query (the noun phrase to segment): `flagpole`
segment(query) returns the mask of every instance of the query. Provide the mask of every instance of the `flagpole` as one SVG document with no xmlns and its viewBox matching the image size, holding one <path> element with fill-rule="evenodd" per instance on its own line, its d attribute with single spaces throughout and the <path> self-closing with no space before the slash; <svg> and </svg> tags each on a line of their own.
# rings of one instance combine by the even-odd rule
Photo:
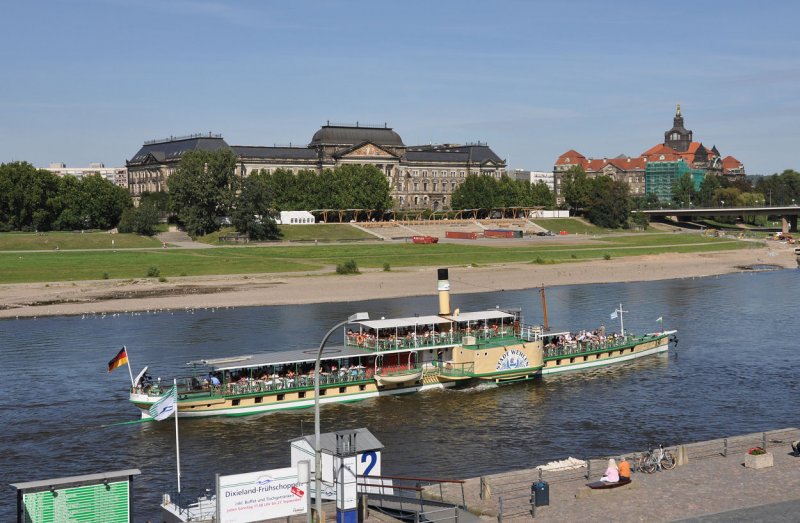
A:
<svg viewBox="0 0 800 523">
<path fill-rule="evenodd" d="M 180 480 L 181 476 L 180 471 L 179 441 L 178 422 L 178 405 L 177 382 L 176 378 L 174 378 L 174 382 L 175 404 L 174 409 L 175 427 L 176 449 L 176 456 L 177 478 L 177 489 L 179 497 L 179 503 L 180 501 L 181 485 Z"/>
<path fill-rule="evenodd" d="M 625 336 L 623 317 L 623 310 L 622 305 L 620 302 L 619 308 L 619 312 L 621 328 L 621 333 L 624 338 L 624 334 Z"/>
<path fill-rule="evenodd" d="M 127 365 L 129 370 L 129 374 L 131 382 L 131 388 L 135 387 L 134 380 L 132 374 L 131 365 L 129 359 L 129 355 L 128 355 L 126 346 L 123 345 L 123 348 L 125 351 L 127 361 Z"/>
</svg>

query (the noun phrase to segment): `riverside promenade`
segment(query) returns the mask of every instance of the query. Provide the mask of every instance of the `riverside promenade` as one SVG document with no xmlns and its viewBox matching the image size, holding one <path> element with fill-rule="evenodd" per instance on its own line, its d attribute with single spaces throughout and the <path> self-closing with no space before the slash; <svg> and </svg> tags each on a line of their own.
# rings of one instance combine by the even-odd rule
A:
<svg viewBox="0 0 800 523">
<path fill-rule="evenodd" d="M 670 471 L 658 471 L 652 474 L 633 472 L 631 485 L 609 490 L 592 490 L 585 487 L 587 468 L 542 472 L 543 480 L 549 483 L 549 505 L 537 507 L 533 519 L 530 513 L 530 485 L 539 479 L 539 469 L 520 470 L 483 477 L 483 499 L 481 495 L 481 478 L 469 479 L 465 485 L 466 502 L 470 511 L 485 521 L 511 521 L 574 522 L 606 520 L 622 522 L 663 521 L 797 521 L 800 513 L 800 457 L 792 456 L 791 441 L 800 440 L 800 429 L 789 428 L 779 430 L 682 445 L 688 462 Z M 762 445 L 764 439 L 775 463 L 772 467 L 760 469 L 744 468 L 745 455 L 749 448 Z M 591 459 L 591 481 L 597 481 L 605 470 L 607 458 Z M 461 503 L 461 488 L 451 488 L 444 491 L 444 500 Z M 429 497 L 439 497 L 438 488 L 429 492 Z M 675 454 L 678 447 L 669 447 Z"/>
</svg>

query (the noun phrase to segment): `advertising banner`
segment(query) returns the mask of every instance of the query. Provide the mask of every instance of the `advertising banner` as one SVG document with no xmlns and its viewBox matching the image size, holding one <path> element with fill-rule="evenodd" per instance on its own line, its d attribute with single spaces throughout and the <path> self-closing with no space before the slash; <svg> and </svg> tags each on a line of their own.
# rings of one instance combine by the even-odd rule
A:
<svg viewBox="0 0 800 523">
<path fill-rule="evenodd" d="M 218 521 L 222 523 L 250 523 L 270 519 L 306 513 L 307 497 L 306 486 L 298 483 L 297 468 L 295 467 L 225 476 L 218 476 L 217 487 L 217 499 Z"/>
</svg>

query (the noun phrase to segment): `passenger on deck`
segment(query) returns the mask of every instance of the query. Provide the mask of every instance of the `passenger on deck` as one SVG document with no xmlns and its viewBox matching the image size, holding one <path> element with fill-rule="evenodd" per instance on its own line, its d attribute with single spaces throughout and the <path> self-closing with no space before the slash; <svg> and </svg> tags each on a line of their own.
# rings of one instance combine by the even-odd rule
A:
<svg viewBox="0 0 800 523">
<path fill-rule="evenodd" d="M 625 481 L 630 480 L 631 473 L 630 464 L 624 457 L 618 465 L 618 473 L 620 481 Z"/>
<path fill-rule="evenodd" d="M 616 483 L 620 481 L 619 472 L 618 468 L 614 459 L 609 459 L 607 468 L 604 475 L 602 476 L 601 481 L 607 483 Z"/>
</svg>

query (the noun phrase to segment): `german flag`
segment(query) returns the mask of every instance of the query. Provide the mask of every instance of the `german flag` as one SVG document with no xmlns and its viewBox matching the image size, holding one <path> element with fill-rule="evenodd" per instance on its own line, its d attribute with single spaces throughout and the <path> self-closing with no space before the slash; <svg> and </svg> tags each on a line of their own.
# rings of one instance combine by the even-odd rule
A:
<svg viewBox="0 0 800 523">
<path fill-rule="evenodd" d="M 123 347 L 113 359 L 109 361 L 108 366 L 108 373 L 123 365 L 128 364 L 128 358 L 125 346 Z"/>
</svg>

